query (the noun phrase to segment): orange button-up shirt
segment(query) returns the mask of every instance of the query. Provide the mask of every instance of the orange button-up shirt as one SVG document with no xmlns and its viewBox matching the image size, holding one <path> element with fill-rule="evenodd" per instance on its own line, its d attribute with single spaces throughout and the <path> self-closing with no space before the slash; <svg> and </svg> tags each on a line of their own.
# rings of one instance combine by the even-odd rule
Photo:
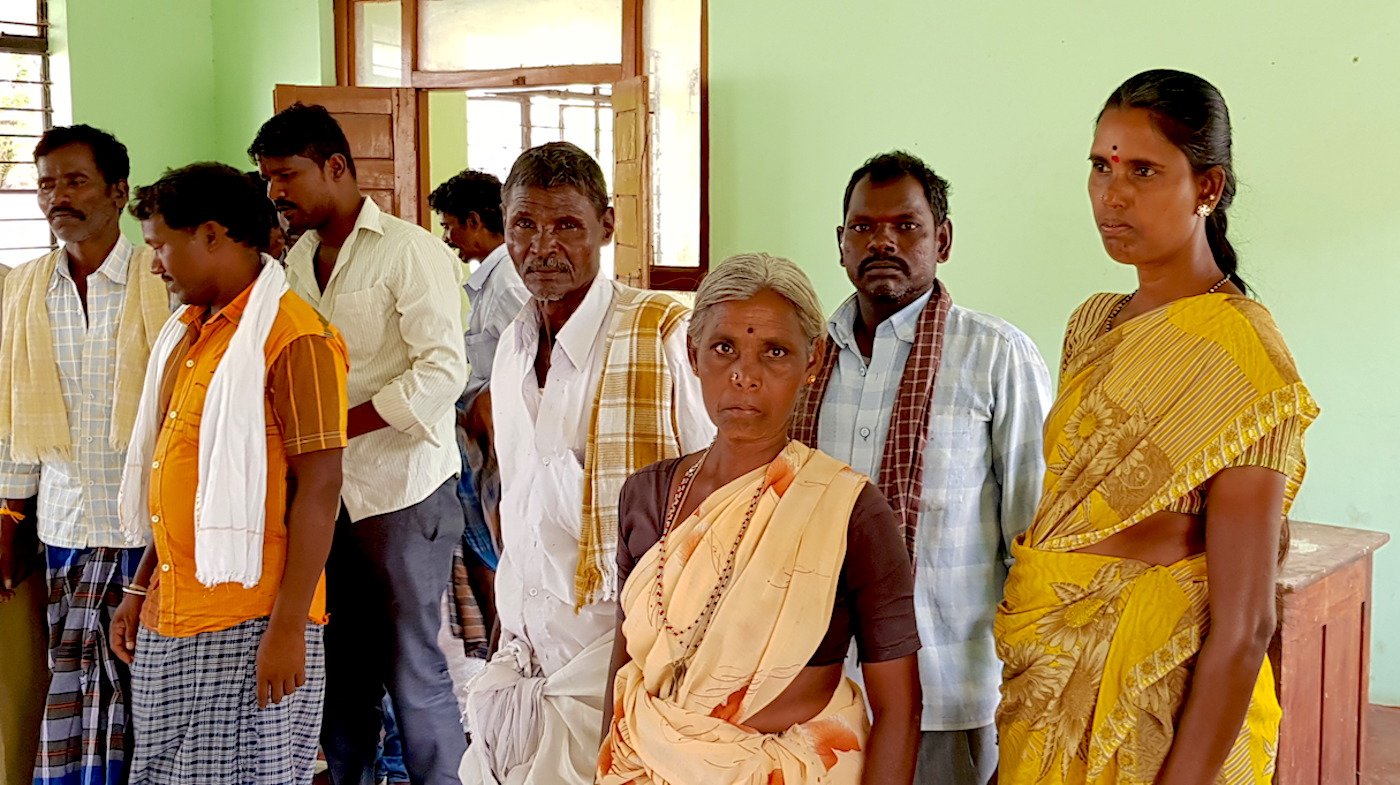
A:
<svg viewBox="0 0 1400 785">
<path fill-rule="evenodd" d="M 150 498 L 153 540 L 159 560 L 142 613 L 142 624 L 163 636 L 180 637 L 224 629 L 271 614 L 280 586 L 287 557 L 288 456 L 346 447 L 347 350 L 339 333 L 293 292 L 284 293 L 265 347 L 266 367 L 265 410 L 267 442 L 266 516 L 261 579 L 252 589 L 235 582 L 208 587 L 196 579 L 194 509 L 198 476 L 199 432 L 206 391 L 238 325 L 251 293 L 251 286 L 211 319 L 204 308 L 190 308 L 180 317 L 188 329 L 165 364 L 159 408 L 164 414 L 151 465 Z M 325 621 L 324 573 L 309 609 L 309 618 L 318 624 Z"/>
</svg>

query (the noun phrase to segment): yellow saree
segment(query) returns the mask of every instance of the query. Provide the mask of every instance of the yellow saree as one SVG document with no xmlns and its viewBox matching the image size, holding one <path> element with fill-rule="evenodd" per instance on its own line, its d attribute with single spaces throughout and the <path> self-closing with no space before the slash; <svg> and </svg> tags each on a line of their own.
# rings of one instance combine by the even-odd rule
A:
<svg viewBox="0 0 1400 785">
<path fill-rule="evenodd" d="M 1103 333 L 1104 318 L 1119 296 L 1101 294 L 1082 305 L 1071 319 L 1058 397 L 1045 426 L 1047 469 L 1044 494 L 1033 524 L 1012 547 L 1015 560 L 995 622 L 997 649 L 1005 670 L 997 722 L 1000 739 L 1000 783 L 1152 783 L 1169 749 L 1196 655 L 1209 626 L 1207 571 L 1204 553 L 1166 567 L 1074 551 L 1100 541 L 1186 499 L 1213 474 L 1236 465 L 1264 465 L 1286 475 L 1285 516 L 1304 476 L 1302 433 L 1319 414 L 1269 313 L 1245 297 L 1219 294 L 1181 299 Z M 1267 659 L 1256 682 L 1247 717 L 1217 783 L 1268 783 L 1273 775 L 1280 712 Z"/>
<path fill-rule="evenodd" d="M 867 479 L 837 460 L 793 440 L 771 464 L 732 481 L 706 499 L 688 519 L 674 525 L 666 543 L 665 568 L 658 573 L 662 544 L 650 549 L 628 578 L 621 599 L 626 616 L 623 628 L 631 660 L 616 676 L 614 718 L 599 757 L 598 782 L 602 785 L 826 785 L 845 785 L 859 782 L 869 724 L 860 688 L 846 678 L 818 717 L 778 734 L 762 734 L 742 724 L 781 694 L 811 658 L 826 631 L 845 554 L 850 513 Z M 699 617 L 720 577 L 760 483 L 764 489 L 735 554 L 733 577 L 697 647 L 686 660 L 690 640 L 665 630 L 658 609 L 664 606 L 667 620 L 682 630 Z"/>
</svg>

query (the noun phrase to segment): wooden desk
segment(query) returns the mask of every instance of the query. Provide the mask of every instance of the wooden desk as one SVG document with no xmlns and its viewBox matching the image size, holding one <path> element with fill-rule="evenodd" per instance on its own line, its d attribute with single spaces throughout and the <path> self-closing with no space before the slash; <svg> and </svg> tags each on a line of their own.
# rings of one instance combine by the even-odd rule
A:
<svg viewBox="0 0 1400 785">
<path fill-rule="evenodd" d="M 1386 533 L 1294 521 L 1291 525 L 1291 548 L 1278 582 L 1279 629 L 1270 648 L 1283 714 L 1276 781 L 1278 785 L 1359 785 L 1363 778 L 1366 712 L 1369 705 L 1369 666 L 1373 553 L 1390 539 Z"/>
</svg>

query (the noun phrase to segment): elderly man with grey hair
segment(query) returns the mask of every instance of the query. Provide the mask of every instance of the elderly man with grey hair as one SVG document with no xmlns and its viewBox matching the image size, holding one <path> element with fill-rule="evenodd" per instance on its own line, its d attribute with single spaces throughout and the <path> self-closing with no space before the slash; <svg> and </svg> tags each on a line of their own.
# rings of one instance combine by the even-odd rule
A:
<svg viewBox="0 0 1400 785">
<path fill-rule="evenodd" d="M 500 512 L 503 552 L 495 584 L 502 645 L 483 672 L 468 685 L 468 723 L 474 738 L 460 769 L 464 784 L 592 783 L 600 740 L 603 698 L 617 611 L 618 498 L 626 477 L 655 461 L 701 449 L 715 435 L 686 355 L 687 310 L 667 296 L 625 286 L 600 275 L 600 249 L 613 239 L 614 221 L 601 168 L 586 152 L 569 143 L 551 143 L 526 151 L 515 163 L 502 188 L 506 247 L 532 298 L 500 337 L 492 373 L 492 409 L 502 481 Z"/>
</svg>

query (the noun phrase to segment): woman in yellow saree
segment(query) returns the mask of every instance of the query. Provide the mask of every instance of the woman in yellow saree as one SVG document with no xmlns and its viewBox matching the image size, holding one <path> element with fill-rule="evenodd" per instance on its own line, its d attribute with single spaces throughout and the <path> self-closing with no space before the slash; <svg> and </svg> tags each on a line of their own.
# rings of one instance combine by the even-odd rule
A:
<svg viewBox="0 0 1400 785">
<path fill-rule="evenodd" d="M 1223 217 L 1235 194 L 1228 113 L 1218 90 L 1200 78 L 1176 71 L 1149 71 L 1129 79 L 1112 94 L 1099 118 L 1091 155 L 1089 192 L 1105 249 L 1113 259 L 1136 267 L 1140 288 L 1131 295 L 1095 295 L 1076 310 L 1067 330 L 1058 399 L 1046 422 L 1047 478 L 1036 520 L 1019 541 L 994 630 L 1005 673 L 998 719 L 1001 783 L 1155 783 L 1159 785 L 1271 782 L 1280 715 L 1266 649 L 1274 628 L 1274 582 L 1287 513 L 1304 475 L 1303 433 L 1318 412 L 1268 311 L 1245 295 Z"/>
<path fill-rule="evenodd" d="M 824 318 L 807 277 L 791 261 L 754 253 L 722 263 L 702 282 L 690 328 L 691 355 L 718 438 L 706 452 L 658 463 L 629 478 L 621 496 L 619 558 L 622 589 L 607 720 L 596 780 L 603 785 L 844 785 L 912 782 L 921 700 L 915 655 L 919 647 L 912 602 L 912 573 L 900 527 L 888 503 L 868 480 L 837 460 L 787 437 L 792 411 L 814 370 Z M 861 689 L 841 671 L 852 637 L 857 641 L 874 716 L 873 727 Z"/>
</svg>

